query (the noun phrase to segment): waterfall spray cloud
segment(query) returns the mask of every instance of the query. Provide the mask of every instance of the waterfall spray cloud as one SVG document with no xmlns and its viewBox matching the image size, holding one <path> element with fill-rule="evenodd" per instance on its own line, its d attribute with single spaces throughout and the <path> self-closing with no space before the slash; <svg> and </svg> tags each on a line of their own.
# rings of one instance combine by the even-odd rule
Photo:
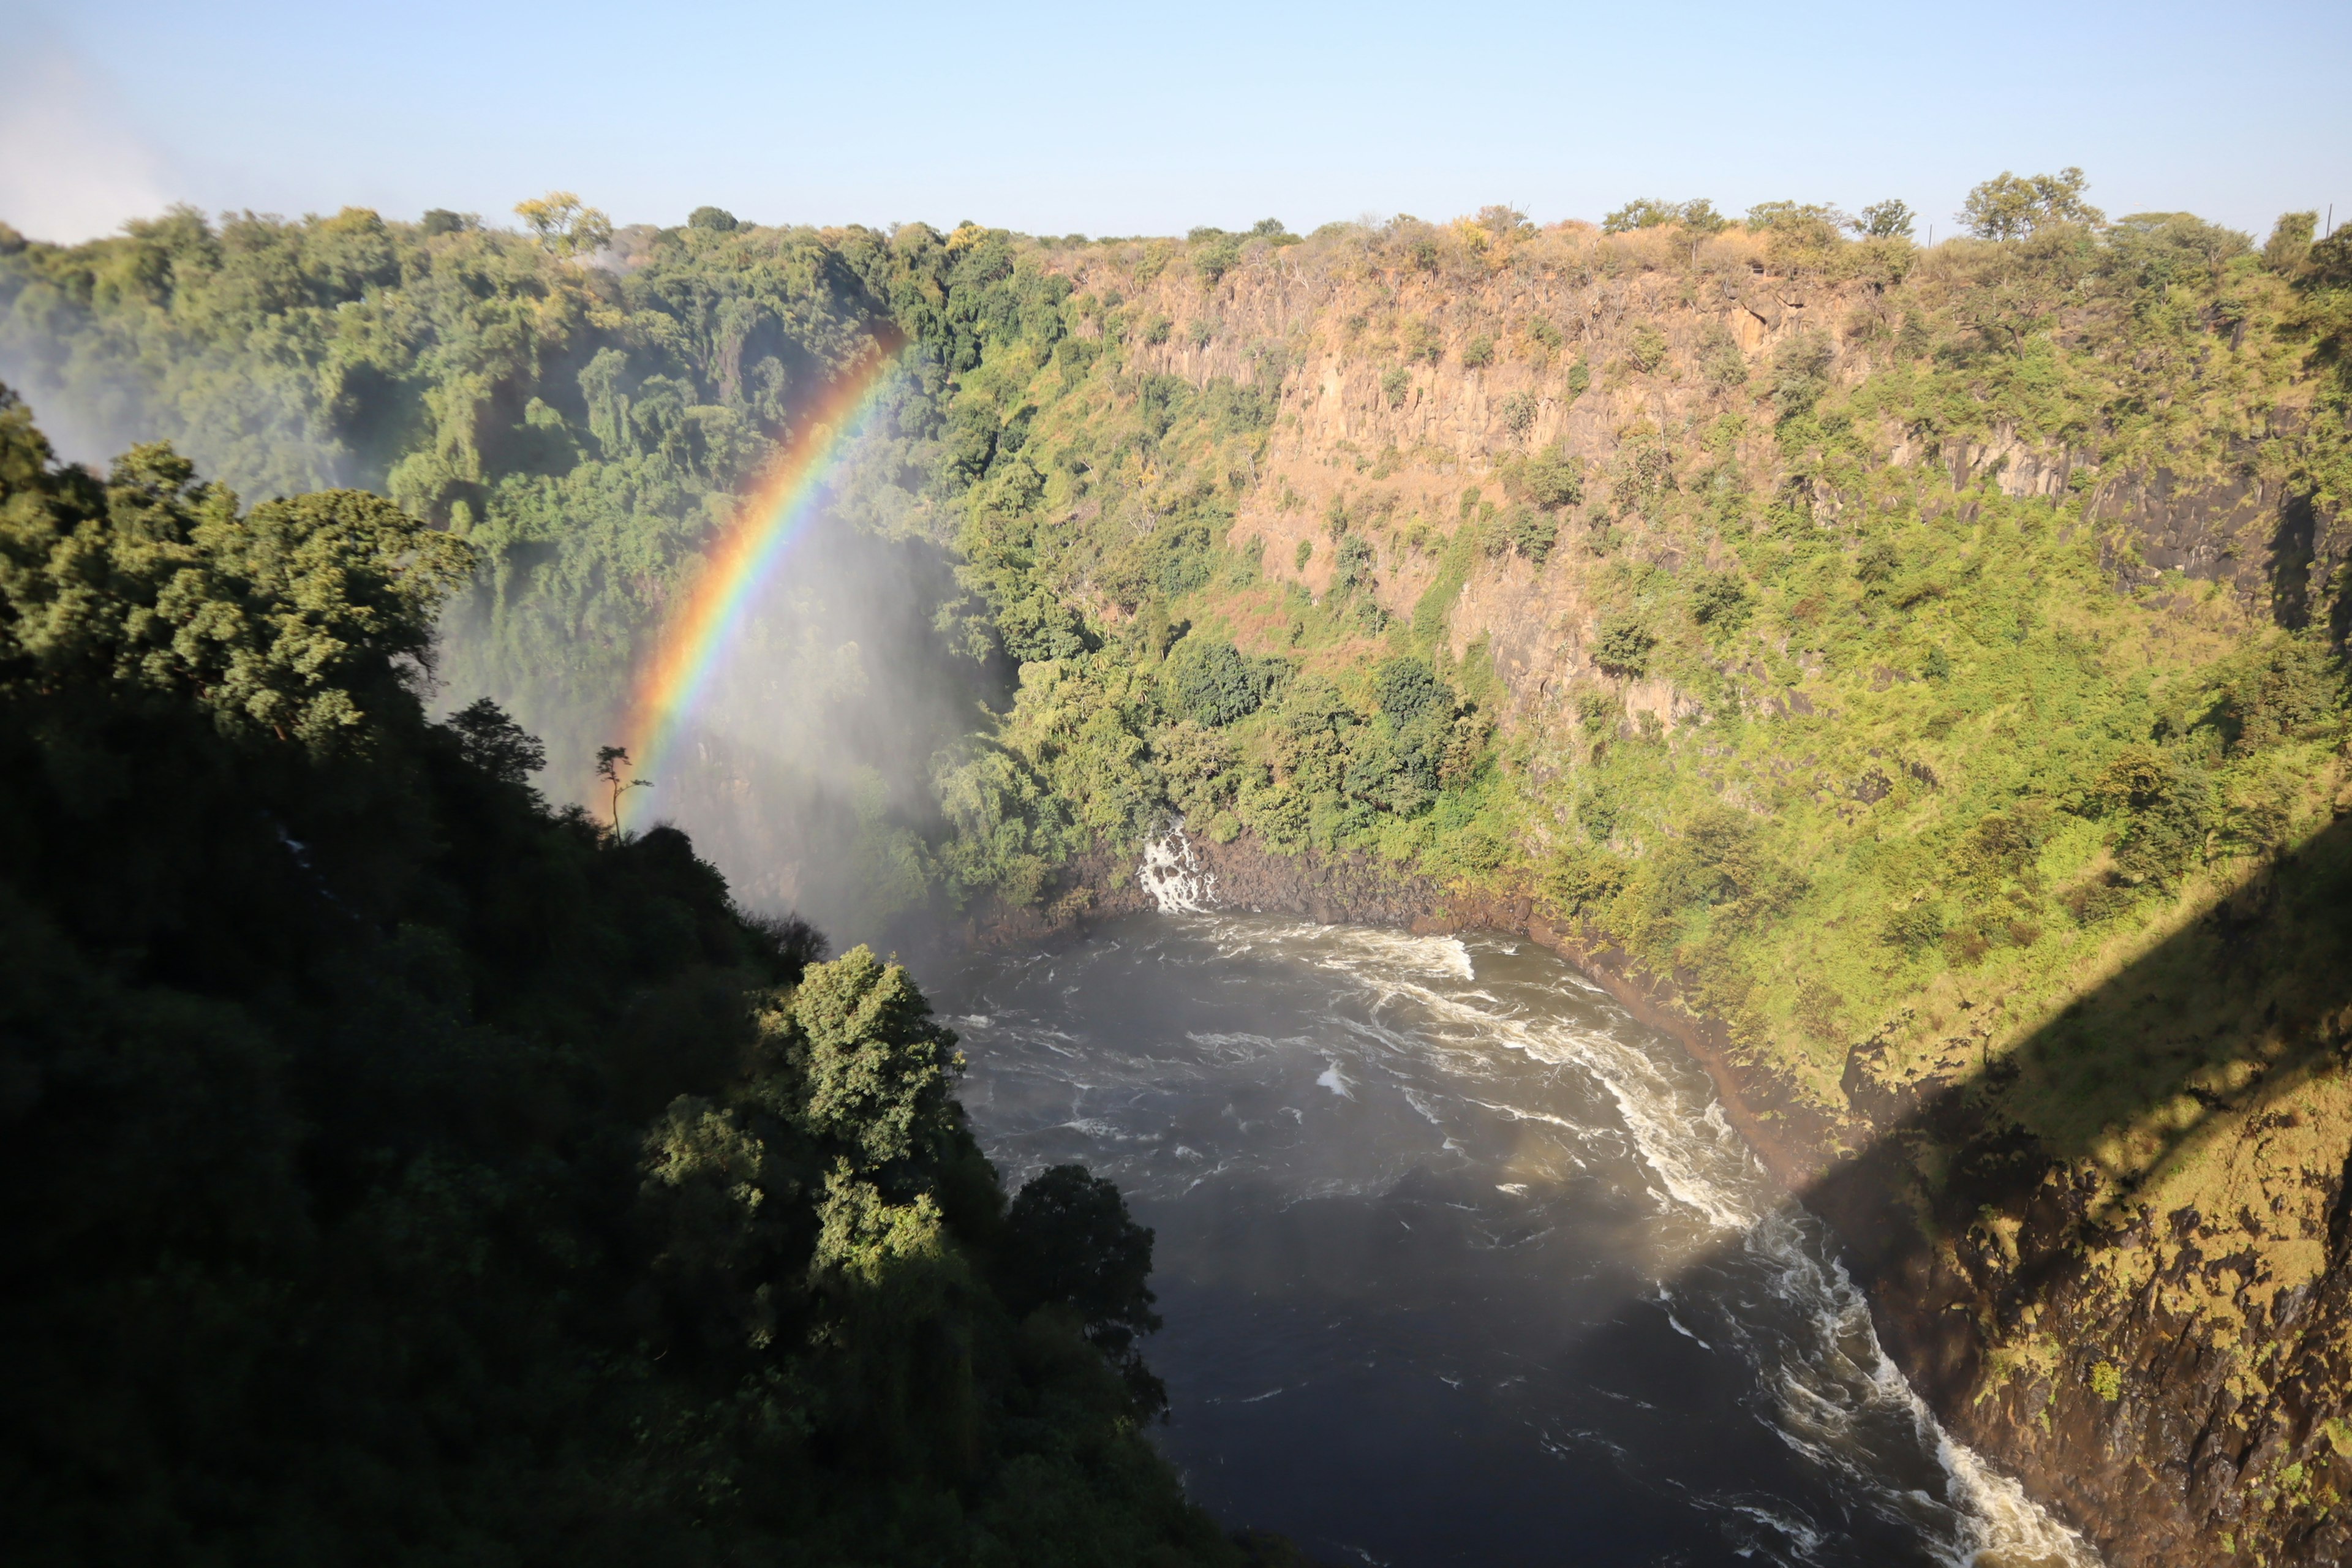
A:
<svg viewBox="0 0 2352 1568">
<path fill-rule="evenodd" d="M 640 772 L 657 785 L 665 763 L 751 612 L 820 509 L 843 456 L 882 400 L 896 344 L 878 342 L 866 358 L 834 382 L 806 414 L 799 435 L 745 501 L 694 583 L 667 620 L 635 682 L 626 734 Z"/>
</svg>

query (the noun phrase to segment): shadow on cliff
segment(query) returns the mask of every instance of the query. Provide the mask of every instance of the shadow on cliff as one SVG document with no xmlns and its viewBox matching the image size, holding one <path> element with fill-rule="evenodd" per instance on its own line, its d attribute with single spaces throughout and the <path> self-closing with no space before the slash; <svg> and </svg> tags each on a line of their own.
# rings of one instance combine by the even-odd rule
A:
<svg viewBox="0 0 2352 1568">
<path fill-rule="evenodd" d="M 1870 1290 L 1881 1332 L 1921 1394 L 1968 1438 L 1992 1447 L 2032 1489 L 2110 1543 L 2116 1564 L 2199 1560 L 2231 1531 L 2241 1550 L 2265 1541 L 2274 1561 L 2322 1561 L 2309 1552 L 2348 1545 L 2343 1528 L 2286 1505 L 2329 1484 L 2352 1496 L 2352 1463 L 2324 1439 L 2322 1423 L 2345 1413 L 2352 1373 L 2332 1344 L 2352 1321 L 2346 1257 L 2352 1243 L 2352 1129 L 2320 1118 L 2305 1099 L 2352 1058 L 2352 820 L 2337 820 L 2006 1052 L 1958 1077 L 1893 1086 L 1875 1078 L 1863 1047 L 1846 1074 L 1849 1093 L 1880 1129 L 1866 1149 L 1827 1171 L 1800 1195 L 1840 1234 L 1849 1263 Z M 2275 1348 L 2261 1394 L 2244 1392 L 2239 1346 L 2212 1344 L 2206 1325 L 2166 1305 L 2167 1288 L 2182 1284 L 2263 1300 L 2280 1233 L 2294 1246 L 2325 1243 L 2324 1270 L 2247 1314 L 2250 1332 Z M 2096 1252 L 2163 1242 L 2150 1281 L 2124 1301 L 2102 1286 Z M 2316 1220 L 2272 1211 L 2252 1170 L 2323 1192 L 2324 1236 Z M 2000 1361 L 1994 1343 L 2038 1344 L 2041 1359 Z M 2296 1480 L 2274 1497 L 2262 1489 L 2293 1463 Z"/>
<path fill-rule="evenodd" d="M 1832 1169 L 1803 1193 L 1809 1205 L 1833 1218 L 1883 1203 L 1895 1168 L 1932 1147 L 1955 1151 L 1930 1195 L 1968 1204 L 1944 1216 L 1964 1230 L 1987 1203 L 2013 1214 L 2058 1198 L 2044 1190 L 2051 1163 L 2095 1161 L 2112 1179 L 2098 1203 L 2074 1206 L 2070 1225 L 2112 1225 L 2143 1187 L 2213 1152 L 2214 1142 L 2262 1122 L 2314 1072 L 2344 1066 L 2352 1045 L 2352 819 L 2338 821 L 2250 877 L 2235 891 L 2002 1055 L 1964 1076 L 1881 1088 L 1854 1062 L 1847 1074 L 1849 1091 L 1881 1127 L 1867 1151 Z M 1974 1041 L 1963 1037 L 1947 1044 L 1973 1052 Z"/>
</svg>

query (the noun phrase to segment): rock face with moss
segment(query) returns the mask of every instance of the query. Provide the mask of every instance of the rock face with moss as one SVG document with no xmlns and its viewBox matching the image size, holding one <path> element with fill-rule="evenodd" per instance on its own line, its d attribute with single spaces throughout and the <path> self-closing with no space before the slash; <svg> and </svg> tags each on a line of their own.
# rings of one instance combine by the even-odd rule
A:
<svg viewBox="0 0 2352 1568">
<path fill-rule="evenodd" d="M 40 362 L 59 399 L 83 367 L 118 362 L 205 458 L 258 462 L 190 405 L 200 349 L 208 385 L 287 386 L 289 353 L 341 396 L 298 399 L 306 439 L 472 540 L 486 567 L 451 637 L 456 668 L 551 670 L 589 684 L 628 664 L 764 442 L 795 439 L 807 392 L 872 343 L 903 340 L 902 383 L 835 499 L 953 576 L 929 626 L 1005 679 L 992 716 L 933 759 L 926 808 L 866 826 L 897 911 L 960 914 L 996 932 L 1040 929 L 1134 897 L 1119 868 L 1176 819 L 1263 899 L 1365 918 L 1481 919 L 1547 932 L 1692 1038 L 1761 1148 L 1837 1222 L 1875 1284 L 1884 1329 L 1945 1414 L 2126 1562 L 2316 1561 L 2351 1481 L 2343 1344 L 2345 811 L 2352 248 L 2289 214 L 2265 245 L 2179 213 L 2104 218 L 2074 173 L 1980 189 L 1971 237 L 1918 248 L 1888 206 L 1849 233 L 1826 208 L 1774 203 L 1733 225 L 1705 204 L 1633 204 L 1601 226 L 1535 226 L 1500 207 L 1471 219 L 1080 245 L 986 230 L 622 229 L 598 268 L 498 232 L 331 220 L 197 235 L 181 219 L 94 247 L 0 255 L 0 344 L 71 344 Z M 236 286 L 254 256 L 310 279 L 299 298 Z M 239 310 L 302 327 L 266 364 Z"/>
</svg>

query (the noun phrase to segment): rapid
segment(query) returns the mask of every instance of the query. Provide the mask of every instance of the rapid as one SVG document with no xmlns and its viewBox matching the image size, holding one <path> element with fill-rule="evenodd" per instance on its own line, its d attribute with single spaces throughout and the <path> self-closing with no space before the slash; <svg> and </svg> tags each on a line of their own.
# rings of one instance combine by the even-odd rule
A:
<svg viewBox="0 0 2352 1568">
<path fill-rule="evenodd" d="M 1109 921 L 1070 948 L 967 957 L 940 989 L 970 1063 L 961 1095 L 982 1140 L 1012 1182 L 1068 1161 L 1116 1178 L 1156 1236 L 1161 1331 L 1146 1343 L 1173 1407 L 1159 1436 L 1197 1499 L 1226 1521 L 1283 1531 L 1324 1562 L 1385 1564 L 1711 1563 L 2090 1568 L 2091 1549 L 1939 1427 L 1879 1345 L 1865 1303 L 1821 1226 L 1771 1182 L 1687 1056 L 1548 951 L 1505 937 L 1420 937 L 1220 910 L 1178 839 L 1154 847 L 1142 875 L 1162 911 Z"/>
</svg>

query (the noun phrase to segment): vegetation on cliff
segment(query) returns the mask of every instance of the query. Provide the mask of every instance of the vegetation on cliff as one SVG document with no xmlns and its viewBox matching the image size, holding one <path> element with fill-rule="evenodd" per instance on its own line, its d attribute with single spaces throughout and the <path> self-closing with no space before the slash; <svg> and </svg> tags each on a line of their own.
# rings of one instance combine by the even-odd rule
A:
<svg viewBox="0 0 2352 1568">
<path fill-rule="evenodd" d="M 0 1532 L 10 1563 L 1182 1563 L 1237 1558 L 1141 1436 L 1161 1396 L 1134 1348 L 1150 1326 L 1150 1242 L 1110 1186 L 1073 1167 L 1045 1173 L 1008 1203 L 951 1095 L 961 1058 L 905 971 L 860 947 L 828 963 L 804 925 L 748 917 L 677 830 L 623 835 L 538 797 L 539 743 L 487 701 L 430 724 L 417 693 L 441 600 L 473 567 L 476 548 L 361 490 L 317 490 L 247 508 L 163 445 L 135 447 L 104 479 L 55 463 L 20 402 L 0 391 L 0 1174 L 8 1271 L 0 1320 L 13 1370 L 0 1396 Z"/>
<path fill-rule="evenodd" d="M 1370 861 L 1530 907 L 1678 983 L 1819 1128 L 1826 1154 L 1874 1140 L 1930 1253 L 2006 1260 L 2019 1310 L 1972 1326 L 1972 1377 L 2020 1404 L 2133 1385 L 2116 1360 L 2068 1361 L 2023 1309 L 2063 1268 L 2121 1303 L 2162 1279 L 2168 1319 L 2231 1363 L 2231 1411 L 2273 1410 L 2268 1519 L 2229 1538 L 2258 1557 L 2352 1493 L 2344 1384 L 2263 1360 L 2276 1306 L 2341 1275 L 2342 1014 L 2336 820 L 2347 808 L 2345 503 L 2352 485 L 2352 241 L 2288 214 L 2263 244 L 2180 213 L 2105 217 L 2073 172 L 1990 180 L 1969 197 L 1967 237 L 1920 248 L 1906 208 L 1770 202 L 1735 223 L 1705 202 L 1634 201 L 1596 227 L 1530 226 L 1519 214 L 1087 244 L 984 229 L 762 229 L 708 209 L 680 229 L 620 229 L 556 203 L 521 237 L 459 219 L 165 220 L 86 247 L 14 246 L 0 259 L 0 347 L 60 407 L 118 410 L 264 489 L 345 480 L 384 489 L 482 552 L 447 647 L 457 689 L 508 692 L 534 724 L 563 685 L 611 690 L 750 467 L 821 380 L 879 337 L 904 337 L 900 391 L 835 495 L 842 511 L 953 564 L 934 620 L 942 647 L 1018 668 L 1002 709 L 934 762 L 931 817 L 898 822 L 887 885 L 901 902 L 1085 908 L 1077 857 L 1165 829 Z M 1968 1149 L 2069 1192 L 2063 1225 L 2018 1234 L 1991 1186 L 1980 1226 L 1953 1208 Z M 2123 1004 L 2161 953 L 2193 994 Z M 2258 1300 L 2209 1258 L 2252 1257 Z"/>
</svg>

